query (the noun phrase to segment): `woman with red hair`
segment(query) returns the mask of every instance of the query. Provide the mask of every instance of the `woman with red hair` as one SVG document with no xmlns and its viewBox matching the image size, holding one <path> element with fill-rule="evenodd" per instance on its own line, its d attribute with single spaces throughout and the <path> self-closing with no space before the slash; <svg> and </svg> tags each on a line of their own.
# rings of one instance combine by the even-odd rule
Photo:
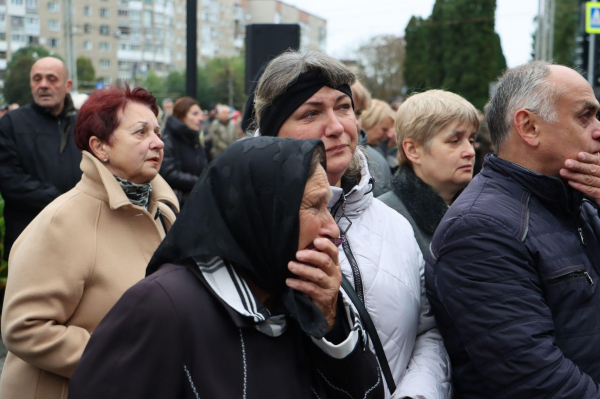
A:
<svg viewBox="0 0 600 399">
<path fill-rule="evenodd" d="M 158 174 L 163 158 L 163 144 L 157 119 L 158 107 L 152 94 L 141 88 L 131 89 L 127 86 L 123 89 L 114 88 L 94 92 L 81 108 L 74 132 L 76 144 L 83 152 L 81 181 L 72 190 L 57 198 L 36 217 L 15 242 L 9 261 L 10 271 L 7 284 L 2 317 L 2 336 L 9 351 L 0 382 L 0 398 L 41 399 L 66 398 L 69 381 L 96 326 L 127 289 L 143 278 L 149 260 L 174 221 L 179 208 L 177 200 L 171 188 Z"/>
</svg>

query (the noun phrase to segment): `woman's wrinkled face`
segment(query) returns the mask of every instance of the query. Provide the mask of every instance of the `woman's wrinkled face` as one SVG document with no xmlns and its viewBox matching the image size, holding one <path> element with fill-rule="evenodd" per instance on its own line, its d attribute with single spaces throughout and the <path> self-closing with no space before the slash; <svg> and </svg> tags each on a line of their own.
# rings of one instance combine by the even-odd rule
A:
<svg viewBox="0 0 600 399">
<path fill-rule="evenodd" d="M 121 113 L 120 118 L 120 123 L 113 133 L 110 140 L 105 149 L 109 160 L 105 165 L 114 175 L 137 184 L 147 183 L 154 179 L 158 173 L 162 163 L 164 143 L 160 139 L 160 128 L 156 117 L 152 111 L 145 105 L 134 102 L 129 102 Z"/>
<path fill-rule="evenodd" d="M 383 140 L 389 139 L 391 134 L 393 134 L 394 130 L 394 122 L 392 118 L 386 117 L 385 118 L 371 128 L 372 129 L 367 130 L 367 140 L 368 144 L 374 147 L 379 145 Z"/>
<path fill-rule="evenodd" d="M 299 237 L 298 250 L 303 250 L 310 246 L 316 238 L 335 238 L 339 237 L 340 232 L 333 218 L 327 208 L 328 201 L 331 195 L 331 191 L 326 173 L 322 166 L 318 166 L 314 174 L 306 183 L 299 213 L 300 226 Z"/>
<path fill-rule="evenodd" d="M 325 86 L 301 105 L 282 125 L 277 136 L 284 138 L 307 139 L 318 138 L 322 140 L 327 152 L 327 175 L 331 185 L 337 185 L 349 165 L 356 149 L 358 138 L 357 121 L 352 106 L 351 100 L 349 96 L 330 87 Z"/>
<path fill-rule="evenodd" d="M 204 115 L 201 109 L 198 105 L 193 105 L 188 111 L 183 121 L 188 128 L 194 131 L 199 131 L 201 122 L 204 118 Z"/>
</svg>

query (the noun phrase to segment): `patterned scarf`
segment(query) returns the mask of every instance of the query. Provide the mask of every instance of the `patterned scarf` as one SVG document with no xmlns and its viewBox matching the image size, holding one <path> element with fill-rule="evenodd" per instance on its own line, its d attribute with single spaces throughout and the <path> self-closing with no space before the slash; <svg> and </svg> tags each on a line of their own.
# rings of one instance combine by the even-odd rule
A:
<svg viewBox="0 0 600 399">
<path fill-rule="evenodd" d="M 120 185 L 126 195 L 132 204 L 148 209 L 148 204 L 151 191 L 152 193 L 152 188 L 151 183 L 140 184 L 136 184 L 126 180 L 113 175 L 116 179 Z"/>
</svg>

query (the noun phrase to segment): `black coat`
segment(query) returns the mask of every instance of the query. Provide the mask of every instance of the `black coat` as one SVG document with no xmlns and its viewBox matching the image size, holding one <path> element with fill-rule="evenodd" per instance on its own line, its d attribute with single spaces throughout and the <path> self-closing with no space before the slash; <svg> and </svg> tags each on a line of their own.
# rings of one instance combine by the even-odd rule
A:
<svg viewBox="0 0 600 399">
<path fill-rule="evenodd" d="M 558 178 L 546 176 L 488 154 L 481 171 L 454 202 L 437 228 L 427 257 L 426 280 L 428 296 L 452 363 L 453 381 L 457 394 L 462 398 L 521 398 L 588 399 L 600 397 L 600 247 L 600 220 L 596 202 L 569 188 Z"/>
<path fill-rule="evenodd" d="M 167 182 L 176 193 L 181 206 L 194 186 L 200 175 L 208 164 L 206 153 L 199 140 L 199 133 L 190 129 L 180 120 L 170 115 L 167 121 L 164 131 L 163 140 L 165 144 L 164 151 L 164 159 L 160 171 L 160 173 Z"/>
<path fill-rule="evenodd" d="M 295 322 L 289 322 L 287 330 L 278 337 L 268 336 L 258 331 L 243 317 L 223 302 L 212 290 L 193 261 L 191 266 L 168 264 L 127 291 L 96 329 L 70 382 L 69 399 L 118 399 L 241 398 L 254 399 L 277 398 L 295 399 L 320 398 L 384 398 L 383 384 L 374 356 L 360 341 L 352 352 L 343 359 L 334 359 L 317 347 Z"/>
<path fill-rule="evenodd" d="M 57 197 L 73 188 L 80 179 L 82 174 L 80 167 L 82 152 L 75 146 L 73 132 L 77 114 L 72 105 L 71 98 L 67 96 L 64 110 L 58 117 L 34 103 L 25 106 L 10 112 L 0 119 L 0 193 L 5 201 L 4 215 L 6 224 L 6 232 L 4 257 L 8 259 L 8 254 L 15 240 L 40 211 Z M 66 140 L 61 148 L 63 133 Z"/>
</svg>

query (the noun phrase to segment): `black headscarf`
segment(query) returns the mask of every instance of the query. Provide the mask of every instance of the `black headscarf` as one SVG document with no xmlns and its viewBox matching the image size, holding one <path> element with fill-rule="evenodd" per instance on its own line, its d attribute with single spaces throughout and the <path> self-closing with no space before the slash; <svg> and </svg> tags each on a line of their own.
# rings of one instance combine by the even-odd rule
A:
<svg viewBox="0 0 600 399">
<path fill-rule="evenodd" d="M 264 110 L 261 116 L 259 126 L 261 136 L 276 136 L 280 128 L 290 115 L 291 115 L 306 101 L 322 88 L 327 86 L 346 94 L 350 97 L 353 110 L 354 106 L 351 89 L 348 84 L 343 84 L 337 87 L 332 87 L 329 83 L 320 70 L 310 70 L 299 75 L 297 79 L 282 93 L 274 99 Z M 255 93 L 251 93 L 252 98 Z"/>
<path fill-rule="evenodd" d="M 288 269 L 288 262 L 294 260 L 298 249 L 299 231 L 299 212 L 313 152 L 316 147 L 324 144 L 318 139 L 305 140 L 285 139 L 270 137 L 257 137 L 242 140 L 230 145 L 203 173 L 192 191 L 187 204 L 151 260 L 146 275 L 150 274 L 157 270 L 162 264 L 180 262 L 186 259 L 207 256 L 218 256 L 235 264 L 261 289 L 280 298 L 287 311 L 300 325 L 303 331 L 317 338 L 322 338 L 329 328 L 324 315 L 311 301 L 285 284 L 286 278 L 295 277 Z"/>
</svg>

